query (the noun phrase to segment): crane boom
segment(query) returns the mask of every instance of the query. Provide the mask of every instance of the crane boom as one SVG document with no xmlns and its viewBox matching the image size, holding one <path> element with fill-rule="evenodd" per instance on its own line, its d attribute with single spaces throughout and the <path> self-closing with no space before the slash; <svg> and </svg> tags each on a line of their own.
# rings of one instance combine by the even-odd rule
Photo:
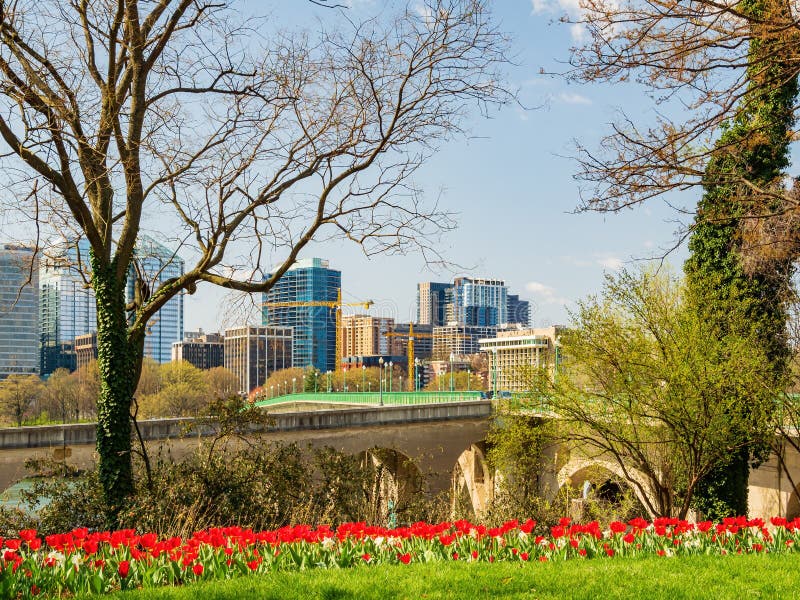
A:
<svg viewBox="0 0 800 600">
<path fill-rule="evenodd" d="M 433 334 L 425 333 L 415 333 L 413 329 L 413 323 L 409 323 L 409 329 L 408 333 L 396 332 L 392 331 L 383 333 L 385 337 L 408 338 L 407 353 L 407 367 L 409 375 L 408 379 L 409 383 L 409 391 L 414 391 L 415 387 L 415 383 L 410 376 L 411 371 L 414 367 L 415 357 L 415 353 L 414 342 L 415 338 L 434 338 Z"/>
<path fill-rule="evenodd" d="M 325 307 L 335 310 L 336 347 L 335 368 L 337 371 L 341 366 L 342 357 L 341 324 L 341 311 L 342 307 L 361 307 L 368 311 L 374 303 L 371 299 L 363 302 L 345 303 L 342 302 L 341 288 L 337 288 L 337 299 L 334 301 L 293 301 L 263 302 L 262 306 L 269 308 L 311 307 Z"/>
</svg>

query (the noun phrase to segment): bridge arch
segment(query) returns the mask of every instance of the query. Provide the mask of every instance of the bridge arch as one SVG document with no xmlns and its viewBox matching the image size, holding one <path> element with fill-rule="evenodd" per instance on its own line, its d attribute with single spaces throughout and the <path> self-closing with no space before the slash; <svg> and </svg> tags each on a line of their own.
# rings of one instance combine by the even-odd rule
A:
<svg viewBox="0 0 800 600">
<path fill-rule="evenodd" d="M 488 464 L 485 454 L 485 442 L 472 443 L 469 448 L 461 452 L 453 469 L 452 490 L 452 508 L 455 513 L 458 501 L 465 496 L 469 499 L 469 506 L 475 516 L 479 518 L 481 514 L 485 512 L 494 498 L 494 474 Z"/>
<path fill-rule="evenodd" d="M 373 470 L 372 494 L 378 515 L 402 514 L 424 490 L 424 479 L 417 463 L 407 455 L 397 449 L 376 446 L 360 453 L 362 465 Z"/>
<path fill-rule="evenodd" d="M 617 462 L 601 458 L 587 458 L 579 457 L 573 457 L 558 471 L 556 495 L 566 485 L 580 489 L 588 482 L 596 495 L 604 496 L 611 501 L 623 491 L 613 478 L 625 482 L 643 508 L 649 512 L 650 518 L 655 516 L 647 507 L 656 505 L 655 498 L 647 479 L 639 470 L 629 468 L 624 471 Z M 629 478 L 634 479 L 632 483 Z"/>
</svg>

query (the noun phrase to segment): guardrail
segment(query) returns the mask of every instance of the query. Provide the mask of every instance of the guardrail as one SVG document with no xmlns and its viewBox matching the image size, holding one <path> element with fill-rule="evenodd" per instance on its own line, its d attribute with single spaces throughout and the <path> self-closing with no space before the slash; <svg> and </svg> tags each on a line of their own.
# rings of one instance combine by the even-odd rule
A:
<svg viewBox="0 0 800 600">
<path fill-rule="evenodd" d="M 262 398 L 255 401 L 254 405 L 258 407 L 265 407 L 288 403 L 312 403 L 379 406 L 382 404 L 386 406 L 402 406 L 436 404 L 485 400 L 480 391 L 459 391 L 457 392 L 385 392 L 381 394 L 377 392 L 301 392 L 277 396 L 270 398 Z"/>
</svg>

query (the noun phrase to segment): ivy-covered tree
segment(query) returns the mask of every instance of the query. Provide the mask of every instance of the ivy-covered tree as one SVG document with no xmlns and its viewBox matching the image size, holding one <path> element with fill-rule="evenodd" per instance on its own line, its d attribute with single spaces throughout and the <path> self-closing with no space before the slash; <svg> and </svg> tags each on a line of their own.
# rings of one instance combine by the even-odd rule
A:
<svg viewBox="0 0 800 600">
<path fill-rule="evenodd" d="M 97 436 L 99 476 L 112 521 L 135 490 L 131 456 L 131 404 L 141 369 L 145 335 L 156 314 L 169 299 L 208 283 L 241 292 L 262 293 L 270 289 L 313 238 L 338 236 L 352 240 L 370 254 L 418 249 L 435 254 L 432 237 L 451 226 L 450 216 L 426 205 L 409 179 L 439 144 L 459 133 L 461 119 L 472 106 L 486 107 L 511 99 L 502 82 L 507 40 L 495 27 L 484 0 L 426 0 L 400 9 L 398 15 L 385 10 L 364 25 L 329 12 L 330 31 L 287 33 L 245 12 L 245 2 L 188 0 L 0 1 L 0 136 L 6 189 L 3 222 L 35 221 L 30 234 L 58 234 L 89 241 L 89 257 L 79 254 L 79 266 L 96 294 L 98 363 L 100 376 Z M 146 230 L 169 239 L 186 263 L 183 273 L 158 282 L 137 261 L 137 248 Z"/>
<path fill-rule="evenodd" d="M 765 350 L 764 373 L 777 384 L 784 376 L 788 358 L 786 305 L 790 297 L 793 257 L 791 253 L 771 252 L 772 248 L 751 248 L 752 243 L 768 245 L 771 241 L 752 228 L 756 216 L 764 210 L 775 214 L 787 206 L 785 172 L 789 164 L 789 152 L 798 87 L 795 62 L 787 55 L 782 62 L 777 54 L 784 43 L 778 38 L 760 36 L 755 32 L 749 47 L 751 66 L 747 71 L 750 84 L 740 102 L 743 108 L 721 134 L 704 177 L 704 194 L 700 202 L 689 247 L 691 254 L 685 265 L 688 287 L 701 318 L 711 324 L 713 334 L 721 338 L 731 334 L 745 334 Z M 696 505 L 705 516 L 718 519 L 730 515 L 747 514 L 747 489 L 750 465 L 764 458 L 768 448 L 754 443 L 732 452 L 730 460 L 707 475 L 698 487 Z M 739 5 L 753 20 L 771 21 L 783 17 L 788 5 L 770 0 L 750 0 Z M 750 410 L 750 399 L 732 386 L 730 393 L 739 397 L 732 410 L 746 412 Z M 754 261 L 748 254 L 754 254 L 760 258 Z M 775 193 L 771 199 L 765 192 Z M 767 55 L 774 59 L 766 63 Z"/>
</svg>

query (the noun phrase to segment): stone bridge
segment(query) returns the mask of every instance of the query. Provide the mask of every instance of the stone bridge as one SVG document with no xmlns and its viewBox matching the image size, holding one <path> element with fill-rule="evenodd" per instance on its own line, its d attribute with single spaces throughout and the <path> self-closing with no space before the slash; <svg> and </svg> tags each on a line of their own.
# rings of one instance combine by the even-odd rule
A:
<svg viewBox="0 0 800 600">
<path fill-rule="evenodd" d="M 301 398 L 297 395 L 284 401 L 264 403 L 273 420 L 265 439 L 320 447 L 329 446 L 348 454 L 363 454 L 388 473 L 394 496 L 415 490 L 413 483 L 424 475 L 430 492 L 453 491 L 453 497 L 467 498 L 476 514 L 480 514 L 494 498 L 496 476 L 487 465 L 485 439 L 493 414 L 491 402 L 474 395 L 467 398 L 455 396 L 412 402 L 404 398 L 402 403 L 379 405 L 342 398 L 326 403 L 317 398 Z M 0 491 L 26 476 L 24 464 L 28 458 L 50 457 L 85 469 L 95 461 L 95 423 L 0 429 Z M 800 454 L 788 448 L 781 457 L 774 456 L 750 475 L 750 516 L 800 516 L 800 498 L 792 483 L 800 485 Z M 562 445 L 548 448 L 552 464 L 559 466 L 541 477 L 542 493 L 553 498 L 564 485 L 580 488 L 588 483 L 598 490 L 615 478 L 633 479 L 632 488 L 641 502 L 649 491 L 646 480 L 634 471 L 625 473 L 614 461 L 584 455 L 574 448 L 569 454 Z M 206 424 L 187 437 L 184 432 L 191 419 L 162 419 L 140 422 L 142 437 L 152 446 L 163 445 L 173 459 L 179 460 L 197 447 L 201 437 L 214 434 L 214 428 Z M 791 479 L 780 466 L 782 461 L 788 467 Z"/>
<path fill-rule="evenodd" d="M 349 454 L 364 454 L 388 474 L 394 492 L 405 487 L 405 482 L 424 477 L 431 494 L 449 490 L 453 480 L 453 471 L 475 459 L 475 448 L 483 447 L 492 412 L 491 402 L 478 397 L 472 400 L 398 405 L 348 407 L 312 406 L 297 399 L 270 412 L 271 422 L 263 436 L 267 441 L 296 442 L 301 446 L 322 447 L 328 446 Z M 25 461 L 31 458 L 53 458 L 81 468 L 87 468 L 95 462 L 96 424 L 86 423 L 0 429 L 0 492 L 26 476 Z M 192 419 L 158 419 L 139 422 L 139 427 L 143 438 L 152 449 L 162 446 L 174 460 L 179 460 L 198 447 L 203 437 L 216 434 L 216 427 L 207 423 L 200 426 Z M 186 435 L 186 428 L 195 425 L 193 433 Z M 475 498 L 482 498 L 485 492 L 479 492 Z M 482 481 L 492 480 L 488 475 Z"/>
</svg>

